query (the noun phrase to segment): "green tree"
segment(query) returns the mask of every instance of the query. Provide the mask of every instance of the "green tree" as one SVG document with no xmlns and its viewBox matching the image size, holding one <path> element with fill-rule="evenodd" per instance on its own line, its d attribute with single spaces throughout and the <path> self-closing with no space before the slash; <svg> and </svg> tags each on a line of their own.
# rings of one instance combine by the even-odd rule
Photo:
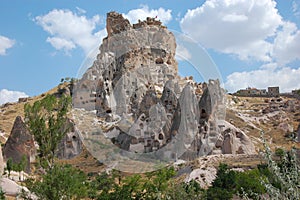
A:
<svg viewBox="0 0 300 200">
<path fill-rule="evenodd" d="M 281 148 L 276 148 L 275 151 L 275 155 L 279 157 L 280 159 L 280 160 L 284 157 L 285 151 Z"/>
<path fill-rule="evenodd" d="M 111 199 L 119 199 L 126 200 L 137 199 L 141 199 L 143 190 L 142 187 L 142 185 L 140 184 L 142 180 L 140 175 L 133 175 L 127 177 L 122 180 L 122 184 L 120 185 L 116 184 L 114 189 L 114 193 L 111 193 Z"/>
<path fill-rule="evenodd" d="M 53 95 L 48 95 L 40 101 L 36 101 L 33 105 L 25 104 L 25 120 L 29 129 L 34 136 L 35 139 L 39 146 L 39 157 L 41 166 L 46 167 L 52 167 L 54 162 L 54 158 L 56 149 L 59 143 L 70 127 L 66 127 L 67 115 L 68 110 L 71 104 L 71 97 L 62 95 L 64 96 L 58 98 Z"/>
<path fill-rule="evenodd" d="M 225 200 L 230 199 L 232 198 L 234 193 L 235 193 L 236 183 L 236 172 L 229 169 L 228 165 L 220 163 L 217 173 L 216 178 L 212 183 L 212 185 L 207 191 L 207 199 L 218 199 Z"/>
<path fill-rule="evenodd" d="M 0 200 L 5 200 L 5 194 L 0 186 Z"/>
<path fill-rule="evenodd" d="M 95 199 L 99 200 L 120 199 L 124 200 L 139 199 L 179 199 L 175 197 L 178 196 L 181 191 L 184 191 L 187 197 L 187 191 L 191 192 L 193 190 L 198 187 L 195 185 L 191 186 L 183 185 L 178 186 L 178 188 L 172 187 L 172 183 L 171 178 L 175 175 L 175 171 L 173 167 L 169 168 L 166 168 L 153 172 L 142 175 L 135 174 L 130 176 L 122 177 L 119 171 L 113 170 L 111 175 L 104 173 L 100 175 L 94 180 L 90 184 L 91 191 L 89 191 L 89 197 Z"/>
<path fill-rule="evenodd" d="M 13 163 L 12 158 L 10 158 L 7 160 L 6 167 L 6 168 L 8 172 L 8 177 L 10 178 L 11 171 L 13 170 Z"/>
<path fill-rule="evenodd" d="M 48 169 L 46 174 L 42 176 L 40 181 L 38 180 L 32 181 L 34 180 L 27 181 L 26 185 L 30 191 L 34 193 L 39 199 L 50 200 L 58 199 L 63 200 L 77 199 L 86 198 L 88 190 L 87 178 L 85 174 L 81 171 L 72 167 L 71 165 L 61 165 L 55 164 L 53 167 Z"/>
<path fill-rule="evenodd" d="M 21 174 L 23 170 L 24 172 L 27 164 L 27 160 L 26 155 L 23 155 L 21 161 L 19 163 L 15 163 L 14 166 L 14 171 L 19 172 L 19 179 L 21 182 Z"/>
<path fill-rule="evenodd" d="M 265 187 L 262 185 L 261 180 L 261 179 L 265 177 L 261 174 L 259 169 L 252 169 L 254 170 L 250 170 L 243 172 L 237 172 L 236 175 L 236 194 L 239 194 L 240 196 L 249 198 L 254 199 L 259 199 L 259 196 L 265 193 Z"/>
<path fill-rule="evenodd" d="M 89 191 L 89 198 L 101 200 L 99 199 L 110 199 L 111 192 L 115 192 L 112 190 L 117 187 L 113 176 L 111 175 L 109 175 L 105 172 L 98 175 L 95 178 L 95 179 L 90 182 Z"/>
<path fill-rule="evenodd" d="M 186 182 L 181 183 L 177 183 L 173 181 L 169 182 L 171 183 L 169 187 L 168 188 L 166 195 L 166 199 L 175 200 L 181 199 L 190 200 L 201 200 L 206 199 L 205 192 L 207 192 L 203 189 L 201 189 L 200 185 L 197 181 L 193 180 L 189 181 L 191 182 L 185 183 Z"/>
<path fill-rule="evenodd" d="M 176 173 L 175 174 L 175 169 L 172 167 L 168 168 L 163 168 L 159 170 L 154 172 L 146 173 L 147 181 L 145 181 L 143 187 L 145 191 L 148 191 L 144 194 L 145 198 L 146 199 L 163 199 L 169 191 L 168 190 L 170 185 L 169 181 Z"/>
</svg>

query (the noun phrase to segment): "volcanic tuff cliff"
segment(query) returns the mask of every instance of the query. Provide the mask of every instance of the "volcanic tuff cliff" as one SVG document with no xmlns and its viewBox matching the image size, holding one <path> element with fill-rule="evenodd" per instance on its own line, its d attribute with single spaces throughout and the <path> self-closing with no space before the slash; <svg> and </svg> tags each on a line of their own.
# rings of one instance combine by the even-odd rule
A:
<svg viewBox="0 0 300 200">
<path fill-rule="evenodd" d="M 181 140 L 182 144 L 171 150 L 174 158 L 178 156 L 188 159 L 192 159 L 200 155 L 228 153 L 255 153 L 254 147 L 249 138 L 244 134 L 230 134 L 234 139 L 229 140 L 227 135 L 232 132 L 236 133 L 235 127 L 225 124 L 224 92 L 218 80 L 210 80 L 208 84 L 195 83 L 192 79 L 178 77 L 177 63 L 175 59 L 176 41 L 174 36 L 161 22 L 149 17 L 145 20 L 132 25 L 122 15 L 111 11 L 107 16 L 107 30 L 108 36 L 104 38 L 100 48 L 100 52 L 92 65 L 78 82 L 73 93 L 73 103 L 75 108 L 83 108 L 89 111 L 95 110 L 99 124 L 105 124 L 104 133 L 116 145 L 125 150 L 135 152 L 152 152 L 164 147 L 173 140 Z M 239 147 L 248 144 L 247 148 Z M 228 147 L 233 144 L 234 148 Z M 251 149 L 246 151 L 242 149 Z"/>
<path fill-rule="evenodd" d="M 30 173 L 30 162 L 34 160 L 35 160 L 36 149 L 35 146 L 33 137 L 29 132 L 27 129 L 25 124 L 20 116 L 17 116 L 14 123 L 11 133 L 5 144 L 3 148 L 3 155 L 5 160 L 8 160 L 10 157 L 14 163 L 18 163 L 22 160 L 22 156 L 25 156 L 26 160 L 26 167 L 25 171 Z"/>
</svg>

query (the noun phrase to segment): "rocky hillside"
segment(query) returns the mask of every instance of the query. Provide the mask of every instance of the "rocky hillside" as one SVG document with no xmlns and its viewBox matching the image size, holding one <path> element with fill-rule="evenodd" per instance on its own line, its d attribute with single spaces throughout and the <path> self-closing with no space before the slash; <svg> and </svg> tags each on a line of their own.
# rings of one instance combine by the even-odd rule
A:
<svg viewBox="0 0 300 200">
<path fill-rule="evenodd" d="M 252 154 L 256 153 L 253 143 L 244 132 L 225 120 L 225 94 L 218 80 L 211 80 L 207 83 L 197 83 L 191 79 L 180 77 L 177 70 L 177 63 L 175 59 L 176 41 L 172 33 L 158 21 L 153 18 L 148 18 L 133 25 L 119 13 L 112 12 L 107 15 L 107 27 L 108 36 L 104 38 L 98 55 L 92 66 L 87 70 L 77 84 L 73 93 L 73 115 L 77 130 L 81 132 L 85 146 L 93 155 L 106 164 L 116 167 L 126 165 L 130 159 L 133 163 L 147 160 L 147 166 L 155 160 L 171 162 L 178 159 L 191 160 L 203 155 L 220 154 Z"/>
<path fill-rule="evenodd" d="M 261 148 L 260 132 L 263 131 L 267 140 L 273 148 L 280 148 L 289 149 L 294 146 L 299 148 L 298 138 L 300 131 L 299 124 L 300 126 L 300 101 L 295 98 L 290 98 L 282 96 L 277 98 L 247 97 L 239 97 L 228 95 L 227 98 L 227 105 L 226 120 L 242 130 L 250 136 L 257 149 Z"/>
<path fill-rule="evenodd" d="M 78 138 L 81 138 L 88 151 L 101 162 L 115 168 L 122 168 L 122 162 L 144 163 L 155 160 L 171 162 L 179 159 L 192 160 L 200 156 L 230 154 L 257 154 L 261 146 L 260 133 L 262 129 L 272 146 L 288 148 L 298 145 L 296 138 L 299 124 L 300 108 L 299 100 L 282 97 L 278 98 L 240 97 L 226 95 L 220 85 L 218 80 L 211 80 L 207 83 L 197 83 L 191 79 L 179 76 L 175 59 L 176 41 L 174 36 L 161 22 L 151 18 L 132 24 L 120 14 L 113 12 L 107 14 L 107 36 L 99 47 L 100 52 L 93 64 L 77 83 L 73 91 L 70 91 L 68 83 L 46 92 L 52 94 L 59 94 L 62 90 L 68 94 L 72 94 L 74 107 L 70 115 L 70 122 L 75 125 L 60 144 L 60 150 L 58 154 L 60 158 L 71 158 L 79 154 L 87 154 Z M 31 103 L 44 97 L 46 93 L 37 97 L 20 99 L 18 103 L 8 103 L 0 107 L 0 123 L 1 143 L 6 146 L 4 151 L 13 151 L 12 148 L 6 149 L 15 140 L 13 125 L 17 116 L 21 116 L 17 121 L 24 117 L 23 107 L 25 103 Z M 76 157 L 71 161 L 73 165 L 81 166 L 85 156 L 81 155 L 80 160 L 76 165 Z"/>
</svg>

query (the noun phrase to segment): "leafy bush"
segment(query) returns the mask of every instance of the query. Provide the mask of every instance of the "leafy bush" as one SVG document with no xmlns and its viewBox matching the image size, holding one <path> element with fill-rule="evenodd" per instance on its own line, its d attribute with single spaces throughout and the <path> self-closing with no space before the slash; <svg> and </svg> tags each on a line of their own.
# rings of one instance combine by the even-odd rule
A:
<svg viewBox="0 0 300 200">
<path fill-rule="evenodd" d="M 236 188 L 236 172 L 229 169 L 228 165 L 220 163 L 217 173 L 216 178 L 212 183 L 212 185 L 207 191 L 207 199 L 212 199 L 210 200 L 218 199 L 222 200 L 223 199 L 230 199 L 233 197 L 235 186 Z"/>
<path fill-rule="evenodd" d="M 265 187 L 261 184 L 261 180 L 263 176 L 259 169 L 252 169 L 254 170 L 250 170 L 243 172 L 237 172 L 236 175 L 236 194 L 240 195 L 240 196 L 249 198 L 254 199 L 259 199 L 260 196 L 266 192 Z"/>
<path fill-rule="evenodd" d="M 0 186 L 0 200 L 5 200 L 5 194 Z"/>
<path fill-rule="evenodd" d="M 27 180 L 26 185 L 30 191 L 36 195 L 39 199 L 48 200 L 60 199 L 61 200 L 78 199 L 87 197 L 88 186 L 85 174 L 81 170 L 76 169 L 69 165 L 59 165 L 55 164 L 52 168 L 48 169 L 47 173 L 41 176 L 41 180 Z M 28 198 L 30 194 L 23 194 Z"/>
<path fill-rule="evenodd" d="M 188 200 L 189 199 L 202 199 L 204 191 L 196 181 L 192 181 L 188 183 L 175 183 L 172 178 L 175 174 L 175 170 L 171 167 L 172 168 L 164 168 L 160 170 L 153 172 L 148 173 L 141 175 L 133 175 L 123 178 L 118 171 L 114 171 L 109 175 L 105 173 L 97 176 L 90 184 L 89 197 L 95 199 L 99 200 L 116 199 L 128 200 L 135 199 L 145 199 L 149 200 L 162 199 L 171 200 L 184 199 Z"/>
<path fill-rule="evenodd" d="M 259 169 L 255 169 L 242 172 L 237 172 L 229 169 L 229 167 L 225 164 L 220 164 L 218 169 L 216 178 L 213 182 L 211 187 L 207 191 L 207 199 L 231 199 L 234 195 L 238 195 L 242 197 L 245 197 L 253 199 L 258 199 L 260 195 L 266 192 L 264 187 L 260 181 L 262 176 Z"/>
<path fill-rule="evenodd" d="M 9 158 L 6 163 L 6 169 L 8 172 L 8 177 L 10 177 L 11 171 L 14 171 L 19 172 L 19 179 L 21 179 L 21 172 L 25 170 L 27 162 L 27 159 L 25 155 L 23 155 L 21 161 L 18 163 L 14 163 L 12 159 L 13 158 Z"/>
<path fill-rule="evenodd" d="M 269 178 L 262 181 L 266 189 L 268 194 L 271 199 L 300 199 L 300 190 L 299 186 L 300 182 L 300 169 L 299 164 L 296 159 L 295 149 L 293 149 L 289 152 L 284 152 L 281 161 L 277 162 L 273 160 L 273 154 L 269 146 L 263 136 L 264 136 L 262 131 L 262 137 L 265 151 L 263 155 L 267 163 L 268 168 L 270 172 Z"/>
</svg>

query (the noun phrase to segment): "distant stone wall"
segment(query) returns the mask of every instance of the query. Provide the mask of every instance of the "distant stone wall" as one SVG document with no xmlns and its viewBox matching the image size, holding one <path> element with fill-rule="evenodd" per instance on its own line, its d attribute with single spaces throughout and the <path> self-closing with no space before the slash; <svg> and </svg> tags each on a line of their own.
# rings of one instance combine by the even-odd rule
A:
<svg viewBox="0 0 300 200">
<path fill-rule="evenodd" d="M 293 98 L 300 100 L 300 95 L 293 93 L 280 93 L 280 96 L 284 97 Z"/>
<path fill-rule="evenodd" d="M 258 94 L 241 94 L 235 93 L 232 95 L 242 97 L 263 97 L 268 98 L 273 97 L 275 96 L 271 96 L 267 94 L 266 95 Z M 278 97 L 282 95 L 280 93 Z"/>
</svg>

